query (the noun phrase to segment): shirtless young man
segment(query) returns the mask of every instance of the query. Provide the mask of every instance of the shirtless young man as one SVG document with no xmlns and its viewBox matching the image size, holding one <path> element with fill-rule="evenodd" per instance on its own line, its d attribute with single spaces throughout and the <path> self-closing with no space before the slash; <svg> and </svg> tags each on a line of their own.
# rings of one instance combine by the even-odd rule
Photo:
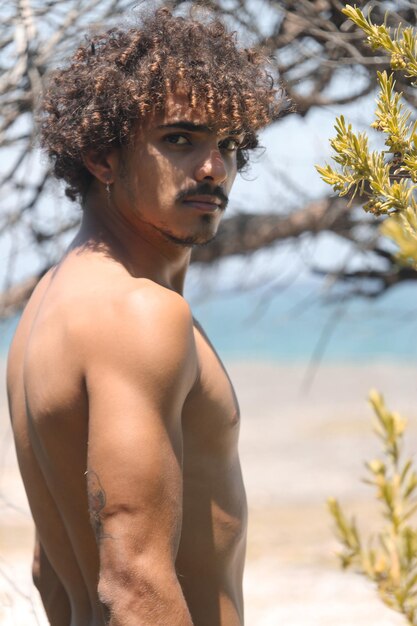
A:
<svg viewBox="0 0 417 626">
<path fill-rule="evenodd" d="M 41 136 L 58 178 L 65 179 L 69 196 L 82 202 L 82 227 L 61 262 L 40 281 L 23 315 L 10 350 L 8 373 L 9 401 L 19 463 L 37 530 L 33 575 L 52 626 L 239 626 L 243 624 L 242 578 L 245 552 L 246 504 L 237 450 L 239 410 L 229 377 L 182 295 L 192 245 L 208 243 L 215 235 L 237 172 L 247 162 L 248 150 L 257 146 L 256 131 L 276 116 L 280 100 L 260 57 L 237 48 L 234 39 L 219 22 L 179 19 L 164 8 L 143 19 L 141 27 L 109 31 L 80 47 L 66 66 L 51 77 L 42 104 Z"/>
</svg>

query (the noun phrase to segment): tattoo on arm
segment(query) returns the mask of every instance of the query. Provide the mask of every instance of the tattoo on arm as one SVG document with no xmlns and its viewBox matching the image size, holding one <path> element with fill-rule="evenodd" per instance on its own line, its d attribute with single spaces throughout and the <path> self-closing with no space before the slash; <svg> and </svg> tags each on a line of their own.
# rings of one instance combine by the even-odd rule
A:
<svg viewBox="0 0 417 626">
<path fill-rule="evenodd" d="M 102 512 L 106 504 L 106 495 L 97 473 L 92 470 L 87 470 L 88 505 L 90 517 L 90 521 L 94 531 L 97 543 L 99 544 L 102 539 L 111 538 L 111 535 L 105 534 L 103 526 Z M 111 614 L 110 608 L 103 603 L 100 602 L 104 623 L 106 626 L 110 624 Z"/>
<path fill-rule="evenodd" d="M 97 541 L 99 542 L 103 539 L 110 538 L 110 535 L 105 535 L 103 527 L 102 512 L 106 503 L 106 495 L 97 474 L 92 470 L 88 470 L 87 475 L 88 501 L 90 519 Z"/>
</svg>

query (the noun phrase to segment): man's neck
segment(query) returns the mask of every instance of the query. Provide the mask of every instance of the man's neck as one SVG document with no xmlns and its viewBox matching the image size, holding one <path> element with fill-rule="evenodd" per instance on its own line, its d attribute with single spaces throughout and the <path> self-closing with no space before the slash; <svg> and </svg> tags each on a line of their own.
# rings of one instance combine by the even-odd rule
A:
<svg viewBox="0 0 417 626">
<path fill-rule="evenodd" d="M 94 244 L 99 252 L 104 253 L 121 263 L 132 276 L 147 278 L 182 295 L 186 274 L 190 259 L 191 251 L 189 247 L 179 245 L 169 240 L 160 232 L 148 225 L 143 224 L 140 229 L 133 230 L 130 225 L 124 222 L 117 213 L 102 209 L 104 200 L 95 198 L 93 202 L 88 198 L 83 206 L 83 216 L 80 229 L 70 248 L 82 248 Z"/>
</svg>

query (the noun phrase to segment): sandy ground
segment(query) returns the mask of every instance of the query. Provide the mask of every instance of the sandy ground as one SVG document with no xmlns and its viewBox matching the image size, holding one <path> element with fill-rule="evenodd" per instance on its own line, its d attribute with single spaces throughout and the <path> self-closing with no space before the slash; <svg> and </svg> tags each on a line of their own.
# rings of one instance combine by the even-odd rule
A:
<svg viewBox="0 0 417 626">
<path fill-rule="evenodd" d="M 415 367 L 386 364 L 354 366 L 321 366 L 308 393 L 303 384 L 306 369 L 299 366 L 280 366 L 264 363 L 229 363 L 228 368 L 239 398 L 242 412 L 241 455 L 250 508 L 247 567 L 245 576 L 246 626 L 394 626 L 406 623 L 403 618 L 382 605 L 371 585 L 358 575 L 339 571 L 335 552 L 338 546 L 332 535 L 332 524 L 325 505 L 327 496 L 336 496 L 350 512 L 357 514 L 360 526 L 368 530 L 377 523 L 377 510 L 372 501 L 370 489 L 361 483 L 364 460 L 373 458 L 378 451 L 377 442 L 371 431 L 371 412 L 365 401 L 371 386 L 383 390 L 390 408 L 400 411 L 409 418 L 407 445 L 411 453 L 417 448 L 417 391 Z M 0 399 L 0 622 L 4 626 L 46 625 L 36 592 L 32 588 L 29 574 L 33 531 L 24 493 L 17 470 L 3 394 Z"/>
</svg>

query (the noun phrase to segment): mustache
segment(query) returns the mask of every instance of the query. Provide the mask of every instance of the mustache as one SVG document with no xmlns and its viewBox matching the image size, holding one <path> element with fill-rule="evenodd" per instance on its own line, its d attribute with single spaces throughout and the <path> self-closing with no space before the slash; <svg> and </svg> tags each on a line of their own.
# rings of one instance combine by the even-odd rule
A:
<svg viewBox="0 0 417 626">
<path fill-rule="evenodd" d="M 207 182 L 196 185 L 195 187 L 184 190 L 178 193 L 176 200 L 178 201 L 182 201 L 186 200 L 188 196 L 204 195 L 208 195 L 217 197 L 221 202 L 220 209 L 225 210 L 229 201 L 228 196 L 224 193 L 223 189 L 219 186 L 213 187 Z"/>
</svg>

